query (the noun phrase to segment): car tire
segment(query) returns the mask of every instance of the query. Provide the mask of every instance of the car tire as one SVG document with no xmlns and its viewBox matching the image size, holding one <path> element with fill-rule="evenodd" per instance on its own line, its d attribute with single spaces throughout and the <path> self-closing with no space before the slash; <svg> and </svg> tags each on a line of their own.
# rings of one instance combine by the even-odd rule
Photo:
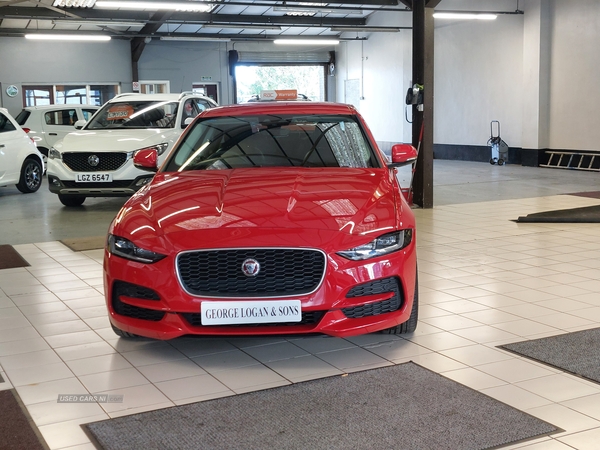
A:
<svg viewBox="0 0 600 450">
<path fill-rule="evenodd" d="M 128 332 L 126 332 L 118 328 L 111 324 L 111 326 L 115 334 L 120 337 L 126 339 L 135 338 L 140 337 L 136 335 Z"/>
<path fill-rule="evenodd" d="M 86 198 L 85 196 L 64 195 L 58 194 L 59 199 L 61 203 L 65 206 L 70 207 L 76 207 L 81 206 L 84 202 Z"/>
<path fill-rule="evenodd" d="M 32 193 L 37 191 L 41 187 L 43 173 L 42 172 L 42 166 L 40 162 L 32 158 L 27 158 L 22 165 L 19 183 L 16 186 L 21 193 Z"/>
<path fill-rule="evenodd" d="M 418 302 L 418 274 L 415 279 L 415 288 L 412 308 L 410 317 L 407 321 L 394 327 L 382 330 L 381 333 L 386 334 L 397 334 L 395 335 L 410 333 L 414 332 L 416 330 L 418 321 L 418 311 L 419 307 Z"/>
</svg>

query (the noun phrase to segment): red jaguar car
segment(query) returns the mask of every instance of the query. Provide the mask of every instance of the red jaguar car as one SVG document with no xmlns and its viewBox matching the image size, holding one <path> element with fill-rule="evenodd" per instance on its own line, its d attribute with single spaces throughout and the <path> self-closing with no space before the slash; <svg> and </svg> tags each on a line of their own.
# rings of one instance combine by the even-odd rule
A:
<svg viewBox="0 0 600 450">
<path fill-rule="evenodd" d="M 166 340 L 185 335 L 256 335 L 320 333 L 340 337 L 376 332 L 401 334 L 414 331 L 417 325 L 418 297 L 415 218 L 398 185 L 395 167 L 414 162 L 417 156 L 413 146 L 402 144 L 393 146 L 389 164 L 360 115 L 353 106 L 330 103 L 302 102 L 270 102 L 225 106 L 205 111 L 188 127 L 159 168 L 155 149 L 140 149 L 133 158 L 137 167 L 156 172 L 152 181 L 127 201 L 110 226 L 104 260 L 104 282 L 109 317 L 115 333 L 122 337 L 141 336 Z"/>
</svg>

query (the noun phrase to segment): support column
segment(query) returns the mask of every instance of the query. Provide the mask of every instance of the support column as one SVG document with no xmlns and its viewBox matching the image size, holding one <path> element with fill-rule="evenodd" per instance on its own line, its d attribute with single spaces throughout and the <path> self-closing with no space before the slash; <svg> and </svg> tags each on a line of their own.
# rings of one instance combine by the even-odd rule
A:
<svg viewBox="0 0 600 450">
<path fill-rule="evenodd" d="M 424 85 L 423 111 L 419 111 L 418 106 L 413 106 L 412 145 L 419 149 L 419 154 L 415 170 L 415 175 L 413 181 L 413 202 L 423 208 L 433 208 L 433 120 L 434 80 L 434 38 L 433 7 L 426 7 L 426 0 L 414 0 L 412 4 L 413 10 L 413 84 Z"/>
</svg>

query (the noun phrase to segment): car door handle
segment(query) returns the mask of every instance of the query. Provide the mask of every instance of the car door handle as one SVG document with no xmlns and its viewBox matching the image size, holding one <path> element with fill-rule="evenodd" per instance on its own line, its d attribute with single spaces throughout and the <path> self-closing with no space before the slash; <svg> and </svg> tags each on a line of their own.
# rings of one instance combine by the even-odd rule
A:
<svg viewBox="0 0 600 450">
<path fill-rule="evenodd" d="M 0 148 L 4 148 L 6 146 L 4 144 L 0 144 Z"/>
<path fill-rule="evenodd" d="M 57 136 L 57 133 L 49 133 L 50 136 Z"/>
</svg>

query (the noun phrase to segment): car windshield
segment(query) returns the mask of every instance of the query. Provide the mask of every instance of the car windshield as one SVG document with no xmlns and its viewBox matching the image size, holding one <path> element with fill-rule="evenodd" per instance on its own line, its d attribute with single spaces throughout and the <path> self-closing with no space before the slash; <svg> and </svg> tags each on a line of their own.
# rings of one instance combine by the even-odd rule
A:
<svg viewBox="0 0 600 450">
<path fill-rule="evenodd" d="M 104 105 L 101 110 L 97 113 L 87 125 L 85 129 L 139 128 L 173 128 L 175 124 L 177 112 L 178 102 L 158 101 L 133 101 L 127 101 L 111 102 Z"/>
<path fill-rule="evenodd" d="M 381 167 L 357 119 L 352 116 L 322 115 L 262 115 L 258 116 L 216 117 L 197 121 L 189 131 L 170 158 L 166 166 L 166 171 L 206 170 L 260 167 L 347 167 L 358 168 Z"/>
</svg>

